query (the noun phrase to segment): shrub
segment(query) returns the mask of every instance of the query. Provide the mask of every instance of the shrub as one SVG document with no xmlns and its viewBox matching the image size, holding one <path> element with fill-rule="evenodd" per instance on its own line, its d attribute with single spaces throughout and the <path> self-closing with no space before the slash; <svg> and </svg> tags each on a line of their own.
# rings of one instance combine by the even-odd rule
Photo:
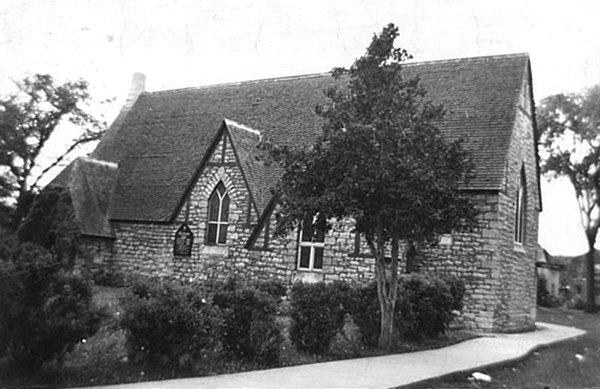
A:
<svg viewBox="0 0 600 389">
<path fill-rule="evenodd" d="M 548 289 L 547 285 L 547 281 L 545 277 L 539 274 L 537 281 L 537 304 L 543 307 L 552 308 L 557 307 L 561 305 L 560 299 L 555 296 L 551 295 Z"/>
<path fill-rule="evenodd" d="M 434 337 L 444 333 L 453 317 L 452 310 L 462 310 L 465 289 L 464 282 L 456 277 L 423 276 L 419 274 L 401 275 L 399 282 L 398 298 L 396 303 L 395 328 L 407 339 L 416 340 L 426 337 Z M 359 331 L 362 343 L 368 347 L 376 347 L 379 338 L 381 321 L 381 316 L 376 283 L 372 283 L 368 285 L 356 287 L 347 303 L 348 310 Z"/>
<path fill-rule="evenodd" d="M 436 337 L 444 333 L 453 318 L 452 309 L 462 304 L 455 299 L 460 295 L 455 289 L 456 297 L 452 292 L 451 286 L 443 278 L 418 274 L 402 275 L 399 281 L 399 286 L 397 306 L 397 316 L 394 323 L 406 339 L 417 340 L 427 337 Z"/>
<path fill-rule="evenodd" d="M 322 355 L 328 351 L 331 342 L 337 333 L 341 331 L 344 325 L 344 320 L 346 312 L 344 307 L 347 303 L 347 299 L 351 289 L 347 284 L 339 282 L 328 284 L 322 283 L 312 284 L 297 283 L 292 287 L 291 296 L 291 321 L 290 336 L 292 342 L 298 350 Z"/>
<path fill-rule="evenodd" d="M 18 247 L 18 238 L 14 234 L 3 232 L 1 232 L 1 225 L 0 227 L 0 260 L 8 261 L 12 258 Z"/>
<path fill-rule="evenodd" d="M 276 299 L 281 299 L 287 295 L 287 288 L 281 281 L 275 280 L 271 280 L 269 281 L 265 281 L 257 283 L 257 289 L 268 294 Z"/>
<path fill-rule="evenodd" d="M 219 307 L 223 313 L 224 322 L 222 334 L 223 349 L 235 358 L 268 366 L 273 366 L 279 364 L 279 352 L 284 338 L 275 323 L 277 304 L 271 295 L 253 288 L 240 287 L 232 282 L 214 293 L 213 304 Z"/>
<path fill-rule="evenodd" d="M 96 285 L 102 286 L 113 287 L 125 287 L 125 277 L 121 274 L 102 267 L 91 272 L 91 276 L 93 281 Z"/>
<path fill-rule="evenodd" d="M 81 339 L 93 335 L 99 328 L 103 315 L 102 311 L 94 307 L 92 300 L 92 289 L 90 284 L 82 278 L 64 270 L 61 263 L 41 247 L 31 243 L 21 245 L 15 257 L 14 266 L 5 266 L 4 271 L 12 283 L 10 291 L 11 295 L 8 301 L 3 299 L 6 306 L 2 307 L 1 325 L 6 334 L 8 355 L 16 366 L 28 370 L 35 370 L 45 362 L 55 360 L 60 363 L 65 354 L 73 348 Z"/>
<path fill-rule="evenodd" d="M 466 291 L 466 288 L 463 280 L 455 276 L 443 276 L 442 279 L 444 281 L 448 284 L 453 300 L 451 305 L 451 309 L 457 311 L 462 311 L 463 307 L 464 296 Z"/>
<path fill-rule="evenodd" d="M 20 287 L 17 277 L 17 273 L 12 261 L 0 259 L 0 358 L 6 355 L 8 346 L 10 328 L 9 324 L 12 320 L 11 317 L 15 314 L 12 312 L 16 307 L 17 297 Z"/>
<path fill-rule="evenodd" d="M 587 302 L 579 296 L 577 296 L 573 301 L 569 302 L 568 307 L 572 309 L 579 310 L 585 310 L 587 307 Z"/>
<path fill-rule="evenodd" d="M 381 316 L 376 283 L 372 283 L 366 286 L 361 286 L 354 288 L 346 303 L 347 310 L 351 316 L 354 323 L 358 328 L 362 344 L 368 347 L 376 347 L 379 338 L 381 322 Z"/>
<path fill-rule="evenodd" d="M 133 361 L 147 363 L 154 366 L 167 367 L 175 371 L 200 370 L 208 368 L 219 352 L 219 329 L 223 321 L 219 310 L 206 302 L 194 288 L 160 280 L 147 280 L 137 279 L 121 301 L 124 312 L 120 324 L 126 332 L 126 342 L 129 355 Z"/>
</svg>

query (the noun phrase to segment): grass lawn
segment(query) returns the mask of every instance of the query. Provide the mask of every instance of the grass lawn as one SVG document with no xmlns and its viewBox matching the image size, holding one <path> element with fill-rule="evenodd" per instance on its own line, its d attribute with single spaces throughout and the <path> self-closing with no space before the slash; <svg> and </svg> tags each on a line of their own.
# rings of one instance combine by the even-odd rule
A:
<svg viewBox="0 0 600 389">
<path fill-rule="evenodd" d="M 540 349 L 519 363 L 499 368 L 484 370 L 482 372 L 492 377 L 492 383 L 478 383 L 469 381 L 465 375 L 455 376 L 448 379 L 428 382 L 424 385 L 413 385 L 410 389 L 433 388 L 550 388 L 596 388 L 600 386 L 600 315 L 587 313 L 563 308 L 550 309 L 546 308 L 538 308 L 538 321 L 547 322 L 567 326 L 572 326 L 586 330 L 587 334 L 578 338 L 566 341 L 557 345 Z"/>
</svg>

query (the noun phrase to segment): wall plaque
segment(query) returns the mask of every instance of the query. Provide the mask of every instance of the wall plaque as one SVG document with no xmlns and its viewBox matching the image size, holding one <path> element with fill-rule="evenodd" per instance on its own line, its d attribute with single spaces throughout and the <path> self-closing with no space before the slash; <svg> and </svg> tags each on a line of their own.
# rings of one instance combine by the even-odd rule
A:
<svg viewBox="0 0 600 389">
<path fill-rule="evenodd" d="M 178 229 L 175 234 L 174 247 L 174 255 L 179 256 L 191 256 L 192 247 L 193 243 L 193 234 L 187 224 L 183 223 Z"/>
</svg>

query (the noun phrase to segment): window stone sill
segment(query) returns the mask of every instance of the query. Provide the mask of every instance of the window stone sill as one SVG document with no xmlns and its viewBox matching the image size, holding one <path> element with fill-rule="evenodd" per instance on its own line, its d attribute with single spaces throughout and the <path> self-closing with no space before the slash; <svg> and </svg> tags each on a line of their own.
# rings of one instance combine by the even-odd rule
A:
<svg viewBox="0 0 600 389">
<path fill-rule="evenodd" d="M 526 252 L 524 245 L 520 243 L 516 242 L 514 242 L 514 251 L 520 253 L 525 254 Z"/>
<path fill-rule="evenodd" d="M 229 255 L 229 247 L 224 245 L 203 245 L 201 248 L 200 253 L 204 255 L 221 256 L 225 257 Z"/>
<path fill-rule="evenodd" d="M 322 270 L 320 270 L 298 269 L 293 281 L 299 281 L 307 283 L 315 283 L 323 281 L 324 277 Z"/>
</svg>

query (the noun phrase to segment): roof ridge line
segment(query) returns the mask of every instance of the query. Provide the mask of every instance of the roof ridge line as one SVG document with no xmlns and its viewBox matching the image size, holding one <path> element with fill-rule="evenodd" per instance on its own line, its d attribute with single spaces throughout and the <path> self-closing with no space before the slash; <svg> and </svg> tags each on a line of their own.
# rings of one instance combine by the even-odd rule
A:
<svg viewBox="0 0 600 389">
<path fill-rule="evenodd" d="M 529 57 L 529 52 L 518 52 L 520 53 L 502 54 L 484 55 L 478 56 L 455 58 L 426 60 L 424 61 L 406 62 L 401 65 L 408 66 L 412 66 L 428 64 L 434 64 L 455 63 L 468 60 L 484 60 L 506 58 Z"/>
<path fill-rule="evenodd" d="M 320 73 L 315 73 L 289 76 L 266 78 L 253 80 L 249 80 L 230 82 L 215 84 L 210 84 L 191 87 L 187 87 L 154 91 L 150 92 L 148 91 L 141 93 L 144 95 L 165 94 L 172 93 L 177 93 L 194 90 L 209 89 L 209 88 L 224 87 L 246 85 L 258 84 L 262 83 L 305 79 L 322 77 L 326 76 L 330 76 L 331 72 L 322 72 Z"/>
<path fill-rule="evenodd" d="M 114 168 L 118 168 L 118 163 L 99 159 L 87 156 L 81 156 L 77 158 L 76 159 L 76 160 L 80 160 L 92 163 L 109 167 Z"/>
<path fill-rule="evenodd" d="M 179 93 L 187 91 L 207 89 L 221 87 L 225 87 L 275 82 L 284 81 L 298 80 L 330 76 L 332 72 L 327 72 L 313 73 L 297 75 L 246 80 L 196 86 L 161 90 L 155 91 L 146 91 L 141 94 L 146 95 L 165 94 L 174 93 Z M 502 58 L 529 57 L 529 52 L 520 52 L 518 53 L 485 55 L 459 58 L 437 59 L 402 63 L 403 66 L 416 66 L 424 64 L 441 63 L 454 63 L 469 60 L 499 59 Z"/>
</svg>

